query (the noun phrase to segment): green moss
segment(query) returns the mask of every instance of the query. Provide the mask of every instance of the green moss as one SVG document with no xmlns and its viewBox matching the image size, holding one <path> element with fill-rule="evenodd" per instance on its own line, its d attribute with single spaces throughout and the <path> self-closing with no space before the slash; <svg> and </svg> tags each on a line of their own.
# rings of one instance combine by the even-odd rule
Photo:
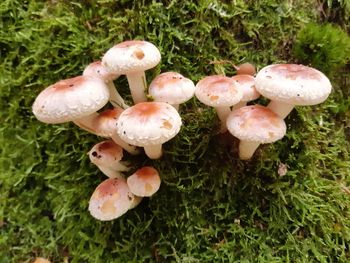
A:
<svg viewBox="0 0 350 263">
<path fill-rule="evenodd" d="M 112 44 L 128 39 L 146 39 L 156 44 L 162 51 L 162 63 L 155 69 L 146 73 L 149 81 L 161 71 L 174 70 L 197 81 L 206 74 L 225 72 L 228 76 L 235 71 L 227 61 L 235 63 L 250 61 L 260 68 L 268 63 L 294 60 L 290 53 L 291 42 L 300 28 L 310 21 L 317 22 L 319 14 L 312 1 L 278 1 L 273 0 L 251 1 L 113 1 L 28 1 L 4 0 L 0 4 L 1 29 L 0 34 L 0 114 L 2 122 L 0 136 L 0 262 L 28 262 L 36 256 L 46 257 L 55 262 L 61 262 L 66 258 L 71 262 L 349 262 L 350 225 L 349 220 L 350 196 L 347 188 L 350 184 L 349 129 L 349 96 L 347 71 L 332 77 L 334 92 L 326 102 L 318 106 L 297 108 L 287 119 L 288 133 L 284 139 L 274 144 L 261 146 L 252 161 L 244 162 L 237 159 L 237 141 L 227 135 L 217 136 L 219 124 L 214 111 L 204 106 L 194 99 L 180 107 L 184 125 L 179 135 L 164 146 L 165 154 L 161 160 L 152 161 L 143 156 L 124 156 L 136 169 L 144 164 L 154 165 L 160 171 L 163 181 L 160 191 L 117 220 L 110 222 L 98 222 L 89 215 L 87 208 L 90 195 L 104 177 L 88 160 L 87 151 L 101 139 L 80 130 L 72 124 L 46 125 L 37 121 L 32 114 L 31 106 L 35 97 L 43 88 L 60 79 L 80 74 L 87 64 L 99 58 Z M 125 78 L 120 78 L 116 83 L 123 95 L 130 100 L 130 96 Z M 288 171 L 285 176 L 278 176 L 278 167 L 282 164 L 287 165 Z M 257 102 L 267 103 L 263 98 Z"/>
</svg>

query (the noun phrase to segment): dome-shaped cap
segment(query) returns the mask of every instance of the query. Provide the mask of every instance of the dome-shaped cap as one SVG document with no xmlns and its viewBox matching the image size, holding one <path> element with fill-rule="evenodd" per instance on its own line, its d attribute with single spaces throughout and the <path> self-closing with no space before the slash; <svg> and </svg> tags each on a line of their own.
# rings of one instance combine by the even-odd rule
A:
<svg viewBox="0 0 350 263">
<path fill-rule="evenodd" d="M 100 136 L 105 137 L 112 137 L 112 135 L 116 133 L 116 129 L 118 120 L 120 115 L 123 111 L 123 109 L 116 107 L 114 108 L 105 110 L 105 111 L 99 113 L 99 114 L 95 119 L 93 123 L 93 125 L 95 128 L 95 133 Z"/>
<path fill-rule="evenodd" d="M 96 61 L 91 63 L 87 66 L 86 67 L 83 72 L 83 76 L 88 76 L 98 78 L 100 78 L 105 81 L 112 81 L 118 78 L 119 75 L 111 72 L 109 71 L 102 65 L 101 61 Z"/>
<path fill-rule="evenodd" d="M 78 76 L 78 77 L 62 80 L 44 89 L 36 98 L 33 105 L 33 112 L 37 119 L 45 123 L 62 123 L 78 119 L 91 114 L 102 108 L 109 101 L 109 90 L 105 83 L 100 79 L 83 76 Z"/>
<path fill-rule="evenodd" d="M 110 49 L 106 52 L 102 59 L 102 64 L 110 71 L 116 74 L 127 74 L 130 72 L 144 71 L 151 68 L 155 67 L 160 61 L 161 55 L 157 47 L 151 43 L 146 41 L 133 40 L 131 41 L 125 41 L 116 45 Z"/>
<path fill-rule="evenodd" d="M 121 178 L 109 178 L 104 181 L 99 185 L 97 187 L 91 197 L 89 203 L 89 211 L 93 217 L 102 221 L 111 220 L 118 218 L 129 210 L 133 204 L 133 200 L 135 197 L 130 191 L 128 187 L 125 179 Z"/>
<path fill-rule="evenodd" d="M 257 91 L 255 87 L 255 78 L 253 77 L 254 76 L 241 74 L 242 75 L 237 75 L 230 78 L 232 79 L 236 82 L 236 86 L 242 91 L 243 95 L 241 101 L 247 102 L 250 101 L 257 99 L 261 95 Z"/>
<path fill-rule="evenodd" d="M 280 139 L 285 135 L 286 131 L 286 125 L 283 119 L 282 119 L 275 113 L 269 109 L 263 106 L 257 105 L 253 105 L 251 106 L 246 106 L 233 111 L 229 115 L 227 119 L 227 127 L 231 134 L 241 140 L 250 141 L 261 143 L 270 143 Z"/>
<path fill-rule="evenodd" d="M 117 144 L 113 141 L 111 140 L 107 140 L 99 143 L 93 146 L 93 148 L 89 151 L 89 155 L 90 161 L 94 164 L 98 166 L 100 165 L 105 166 L 110 166 L 115 163 L 117 163 L 122 159 L 123 155 L 123 149 Z"/>
<path fill-rule="evenodd" d="M 122 140 L 132 145 L 143 147 L 150 145 L 156 145 L 164 143 L 174 137 L 179 131 L 182 123 L 180 115 L 173 106 L 163 102 L 142 102 L 144 103 L 139 103 L 123 111 L 119 118 L 117 125 L 117 131 Z"/>
<path fill-rule="evenodd" d="M 149 87 L 149 94 L 153 97 L 155 101 L 159 101 L 164 102 L 171 104 L 180 104 L 185 102 L 190 99 L 194 96 L 195 86 L 193 82 L 190 79 L 186 78 L 180 74 L 175 72 L 166 72 L 157 76 L 151 83 Z"/>
<path fill-rule="evenodd" d="M 161 181 L 158 171 L 155 168 L 147 166 L 139 169 L 133 174 L 127 178 L 127 183 L 131 192 L 137 196 L 147 197 L 151 196 L 158 191 L 159 187 L 160 187 Z"/>
<path fill-rule="evenodd" d="M 195 94 L 198 99 L 203 103 L 210 106 L 215 107 L 228 107 L 233 105 L 237 103 L 241 100 L 243 95 L 241 91 L 237 87 L 234 80 L 228 77 L 219 75 L 214 75 L 212 76 L 208 76 L 199 81 L 196 86 Z"/>
<path fill-rule="evenodd" d="M 292 64 L 275 64 L 273 65 L 267 66 L 260 70 L 256 76 L 256 89 L 264 96 L 272 100 L 284 102 L 293 105 L 313 105 L 318 104 L 326 100 L 330 93 L 332 88 L 329 79 L 321 72 L 313 68 L 302 65 Z"/>
</svg>

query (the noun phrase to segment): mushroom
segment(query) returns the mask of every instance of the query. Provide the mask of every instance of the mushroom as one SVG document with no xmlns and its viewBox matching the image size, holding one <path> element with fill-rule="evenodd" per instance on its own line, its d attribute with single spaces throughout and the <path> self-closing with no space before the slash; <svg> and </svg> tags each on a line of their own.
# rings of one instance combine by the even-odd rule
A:
<svg viewBox="0 0 350 263">
<path fill-rule="evenodd" d="M 121 75 L 125 74 L 128 80 L 131 94 L 135 104 L 141 102 L 147 101 L 145 93 L 147 90 L 147 86 L 145 74 L 145 70 L 155 67 L 160 61 L 161 55 L 157 47 L 151 43 L 146 41 L 132 40 L 134 41 L 125 41 L 114 46 L 106 52 L 102 59 L 102 64 L 112 73 Z"/>
<path fill-rule="evenodd" d="M 253 64 L 249 63 L 244 63 L 238 66 L 234 65 L 234 67 L 236 70 L 236 74 L 239 75 L 249 75 L 254 76 L 256 72 L 255 66 Z"/>
<path fill-rule="evenodd" d="M 286 132 L 286 125 L 283 119 L 271 110 L 263 106 L 257 105 L 250 106 L 245 106 L 230 113 L 227 119 L 227 127 L 230 133 L 240 140 L 239 147 L 239 157 L 243 160 L 247 160 L 251 158 L 258 147 L 261 143 L 272 143 L 282 138 Z"/>
<path fill-rule="evenodd" d="M 151 83 L 149 87 L 149 93 L 155 101 L 165 102 L 171 104 L 174 108 L 179 109 L 179 104 L 186 102 L 194 96 L 195 89 L 195 85 L 190 79 L 186 78 L 180 74 L 175 72 L 166 72 L 157 76 Z"/>
<path fill-rule="evenodd" d="M 158 191 L 159 188 L 161 183 L 161 179 L 160 179 L 158 171 L 154 168 L 152 167 L 146 166 L 139 169 L 133 174 L 127 178 L 127 183 L 131 192 L 136 196 L 147 197 L 151 196 Z"/>
<path fill-rule="evenodd" d="M 162 144 L 171 139 L 180 131 L 181 124 L 182 124 L 180 115 L 173 106 L 163 102 L 142 102 L 144 103 L 139 103 L 127 109 L 122 112 L 117 123 L 117 132 L 121 139 L 130 144 L 143 147 L 147 156 L 152 159 L 157 159 L 161 157 L 162 153 Z"/>
<path fill-rule="evenodd" d="M 33 112 L 37 119 L 45 123 L 57 124 L 72 121 L 80 127 L 90 132 L 91 123 L 98 114 L 96 112 L 104 106 L 109 101 L 109 90 L 105 83 L 100 79 L 83 76 L 76 77 L 59 81 L 43 90 L 37 97 L 34 102 L 32 108 Z"/>
<path fill-rule="evenodd" d="M 256 89 L 264 96 L 270 99 L 271 101 L 268 107 L 284 119 L 291 112 L 295 105 L 313 105 L 321 103 L 326 100 L 330 93 L 332 88 L 330 81 L 323 73 L 313 68 L 304 65 L 288 64 L 276 64 L 267 66 L 260 70 L 256 76 Z"/>
<path fill-rule="evenodd" d="M 32 263 L 50 263 L 52 262 L 47 259 L 42 257 L 36 257 L 34 262 Z"/>
<path fill-rule="evenodd" d="M 123 157 L 123 151 L 121 147 L 112 140 L 106 140 L 94 145 L 88 154 L 91 162 L 97 166 L 105 175 L 111 178 L 123 177 L 119 172 L 124 172 L 130 169 L 120 161 Z"/>
<path fill-rule="evenodd" d="M 236 83 L 237 87 L 242 90 L 243 96 L 241 100 L 241 101 L 233 106 L 232 109 L 233 110 L 246 106 L 247 102 L 255 100 L 260 97 L 260 94 L 256 91 L 255 86 L 255 81 L 254 77 L 250 75 L 246 75 L 242 74 L 243 75 L 238 75 L 231 77 Z"/>
<path fill-rule="evenodd" d="M 110 98 L 109 100 L 113 106 L 117 107 L 121 107 L 125 109 L 129 107 L 124 101 L 123 99 L 118 92 L 113 82 L 113 80 L 118 79 L 119 75 L 111 73 L 112 72 L 107 71 L 105 67 L 101 64 L 101 61 L 96 61 L 92 63 L 91 63 L 85 68 L 83 72 L 83 76 L 88 76 L 92 77 L 101 78 L 107 85 L 109 89 L 110 94 Z"/>
<path fill-rule="evenodd" d="M 241 100 L 243 95 L 241 90 L 236 86 L 236 82 L 230 78 L 225 76 L 219 75 L 212 75 L 204 78 L 199 81 L 196 86 L 195 93 L 196 97 L 204 104 L 215 108 L 217 112 L 219 118 L 221 122 L 221 127 L 220 132 L 224 132 L 227 130 L 226 125 L 226 121 L 227 117 L 230 112 L 230 107 L 236 104 Z"/>
<path fill-rule="evenodd" d="M 117 218 L 121 216 L 126 213 L 129 209 L 133 208 L 135 196 L 130 191 L 125 179 L 121 178 L 110 178 L 105 180 L 100 184 L 96 188 L 91 197 L 89 203 L 89 211 L 92 216 L 97 219 L 103 221 L 112 220 Z"/>
</svg>

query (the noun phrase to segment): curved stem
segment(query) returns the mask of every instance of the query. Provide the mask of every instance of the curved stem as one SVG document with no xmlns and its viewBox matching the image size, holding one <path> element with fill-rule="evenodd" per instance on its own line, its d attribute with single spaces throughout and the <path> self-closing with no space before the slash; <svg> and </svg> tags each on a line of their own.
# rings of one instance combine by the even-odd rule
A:
<svg viewBox="0 0 350 263">
<path fill-rule="evenodd" d="M 147 90 L 147 84 L 146 80 L 145 73 L 144 71 L 140 72 L 135 72 L 129 73 L 126 75 L 133 100 L 135 104 L 142 102 L 146 102 L 147 100 L 146 94 Z"/>
<path fill-rule="evenodd" d="M 117 90 L 113 82 L 114 81 L 110 81 L 106 83 L 108 87 L 110 95 L 110 99 L 109 100 L 114 107 L 120 107 L 124 109 L 128 108 L 129 106 L 125 103 L 123 99 Z"/>
<path fill-rule="evenodd" d="M 294 107 L 294 105 L 289 104 L 282 102 L 276 101 L 272 101 L 268 104 L 267 108 L 271 109 L 271 110 L 277 114 L 283 119 L 285 119 L 293 109 Z"/>
<path fill-rule="evenodd" d="M 254 142 L 241 140 L 239 144 L 239 156 L 241 160 L 249 160 L 253 155 L 257 148 L 259 147 L 260 143 L 258 142 Z"/>
<path fill-rule="evenodd" d="M 107 177 L 112 178 L 124 178 L 124 176 L 120 173 L 121 172 L 104 166 L 98 165 L 97 166 L 101 172 L 105 174 Z"/>
<path fill-rule="evenodd" d="M 162 155 L 162 144 L 158 144 L 158 145 L 145 146 L 144 149 L 147 156 L 151 159 L 159 159 Z"/>
<path fill-rule="evenodd" d="M 230 112 L 231 112 L 230 107 L 226 106 L 228 107 L 217 107 L 215 108 L 216 110 L 221 123 L 221 126 L 220 133 L 224 133 L 227 129 L 226 122 L 226 120 Z"/>
</svg>

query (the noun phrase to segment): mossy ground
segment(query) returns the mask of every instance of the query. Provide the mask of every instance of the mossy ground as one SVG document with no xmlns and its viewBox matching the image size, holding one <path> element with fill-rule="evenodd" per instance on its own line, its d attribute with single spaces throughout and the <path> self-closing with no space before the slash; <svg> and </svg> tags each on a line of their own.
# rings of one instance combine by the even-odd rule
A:
<svg viewBox="0 0 350 263">
<path fill-rule="evenodd" d="M 195 81 L 208 74 L 223 73 L 231 76 L 235 71 L 230 63 L 253 62 L 260 68 L 270 63 L 297 61 L 290 55 L 296 33 L 309 22 L 317 22 L 324 18 L 317 1 L 282 1 L 272 0 L 250 1 L 130 1 L 95 0 L 77 1 L 28 1 L 3 0 L 0 4 L 1 29 L 0 34 L 1 149 L 0 169 L 0 262 L 29 262 L 39 255 L 56 262 L 67 260 L 71 262 L 350 262 L 350 220 L 350 147 L 350 98 L 348 69 L 343 69 L 342 74 L 330 74 L 334 89 L 329 99 L 321 105 L 310 107 L 298 107 L 286 120 L 289 129 L 286 137 L 277 143 L 260 147 L 252 161 L 247 162 L 239 161 L 235 150 L 231 150 L 227 142 L 233 139 L 217 135 L 218 121 L 213 110 L 205 107 L 194 99 L 181 108 L 184 125 L 179 135 L 165 146 L 165 154 L 161 160 L 151 161 L 142 156 L 124 158 L 134 162 L 135 169 L 143 164 L 150 164 L 159 169 L 163 182 L 159 192 L 119 219 L 111 222 L 100 222 L 93 219 L 87 211 L 89 197 L 94 189 L 105 177 L 88 160 L 87 151 L 101 139 L 87 133 L 71 124 L 57 125 L 46 125 L 37 121 L 31 112 L 31 106 L 36 95 L 45 87 L 59 80 L 80 74 L 87 64 L 99 58 L 112 44 L 129 39 L 145 39 L 160 47 L 163 62 L 156 68 L 147 73 L 149 81 L 161 71 L 171 70 L 180 72 Z M 120 78 L 117 82 L 122 94 L 130 100 L 126 79 Z M 278 175 L 278 169 L 285 165 L 289 171 L 283 176 Z M 344 27 L 350 28 L 345 19 L 338 18 Z M 259 103 L 266 104 L 267 100 L 261 99 Z"/>
</svg>

